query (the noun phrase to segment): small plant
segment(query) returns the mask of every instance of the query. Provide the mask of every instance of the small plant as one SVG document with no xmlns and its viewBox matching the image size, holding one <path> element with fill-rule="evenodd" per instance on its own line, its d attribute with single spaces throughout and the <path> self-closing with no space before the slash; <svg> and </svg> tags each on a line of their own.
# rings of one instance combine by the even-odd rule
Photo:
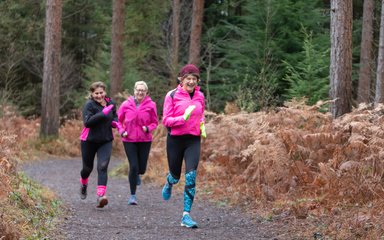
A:
<svg viewBox="0 0 384 240">
<path fill-rule="evenodd" d="M 277 88 L 277 83 L 276 78 L 272 69 L 271 70 L 268 66 L 264 66 L 257 75 L 251 75 L 247 72 L 243 77 L 243 83 L 239 86 L 236 102 L 241 110 L 249 112 L 253 112 L 268 108 L 277 104 L 277 99 L 275 95 L 274 95 Z"/>
<path fill-rule="evenodd" d="M 312 105 L 318 101 L 327 99 L 328 95 L 328 78 L 329 72 L 328 68 L 329 64 L 327 58 L 328 50 L 323 51 L 317 50 L 312 40 L 312 33 L 308 33 L 304 27 L 303 27 L 302 31 L 304 35 L 304 49 L 302 53 L 302 59 L 295 67 L 285 60 L 284 63 L 287 73 L 284 78 L 289 83 L 290 87 L 286 96 L 288 98 L 294 98 L 307 97 L 307 104 Z"/>
</svg>

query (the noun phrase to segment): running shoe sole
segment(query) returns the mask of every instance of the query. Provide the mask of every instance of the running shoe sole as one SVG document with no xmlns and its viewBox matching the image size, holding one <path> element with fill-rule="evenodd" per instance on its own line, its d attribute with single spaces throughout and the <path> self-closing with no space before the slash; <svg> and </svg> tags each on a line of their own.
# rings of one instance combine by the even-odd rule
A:
<svg viewBox="0 0 384 240">
<path fill-rule="evenodd" d="M 128 201 L 128 205 L 137 205 L 137 201 L 136 197 L 132 196 L 131 196 Z"/>
<path fill-rule="evenodd" d="M 192 228 L 198 228 L 198 226 L 196 225 L 189 226 L 183 223 L 181 223 L 182 228 L 183 227 Z"/>
<path fill-rule="evenodd" d="M 108 199 L 107 198 L 103 198 L 98 201 L 98 205 L 95 207 L 99 208 L 102 208 L 108 204 Z"/>
</svg>

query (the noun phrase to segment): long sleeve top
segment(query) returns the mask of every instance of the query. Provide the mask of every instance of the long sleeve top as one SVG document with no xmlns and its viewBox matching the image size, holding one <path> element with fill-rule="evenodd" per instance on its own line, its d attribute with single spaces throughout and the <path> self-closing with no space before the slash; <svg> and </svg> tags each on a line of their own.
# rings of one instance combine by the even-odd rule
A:
<svg viewBox="0 0 384 240">
<path fill-rule="evenodd" d="M 112 122 L 117 120 L 116 106 L 114 102 L 109 98 L 105 98 L 108 106 L 112 104 L 115 106 L 113 108 L 106 116 L 103 112 L 103 106 L 97 102 L 92 99 L 87 100 L 87 101 L 84 105 L 82 113 L 84 127 L 81 133 L 80 140 L 84 141 L 95 142 L 99 143 L 111 141 L 114 139 L 112 129 Z"/>
<path fill-rule="evenodd" d="M 204 94 L 200 91 L 200 87 L 196 85 L 192 98 L 189 93 L 183 89 L 180 84 L 176 89 L 168 92 L 166 96 L 164 101 L 163 114 L 163 118 L 162 122 L 164 126 L 168 128 L 170 135 L 174 136 L 185 135 L 189 135 L 200 136 L 200 123 L 204 121 L 204 117 L 205 101 Z M 195 108 L 192 112 L 188 121 L 184 120 L 183 115 L 186 109 L 191 105 L 195 105 Z"/>
<path fill-rule="evenodd" d="M 127 142 L 152 142 L 152 133 L 156 128 L 158 124 L 158 119 L 156 105 L 149 96 L 146 96 L 140 104 L 135 101 L 134 97 L 130 96 L 127 100 L 123 102 L 118 111 L 119 133 L 127 132 L 127 137 L 122 137 L 122 141 Z M 147 127 L 148 131 L 147 132 L 143 130 L 143 127 Z"/>
</svg>

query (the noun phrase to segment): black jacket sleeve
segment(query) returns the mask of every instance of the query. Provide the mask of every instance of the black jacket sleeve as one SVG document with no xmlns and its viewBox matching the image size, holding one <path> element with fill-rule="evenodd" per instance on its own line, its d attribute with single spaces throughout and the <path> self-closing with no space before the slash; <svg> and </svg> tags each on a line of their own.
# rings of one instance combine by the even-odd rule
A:
<svg viewBox="0 0 384 240">
<path fill-rule="evenodd" d="M 114 106 L 112 110 L 113 117 L 113 121 L 114 121 L 118 122 L 117 107 L 115 102 L 111 100 L 111 104 L 114 104 Z"/>
<path fill-rule="evenodd" d="M 87 101 L 83 109 L 83 122 L 85 127 L 89 128 L 95 125 L 101 121 L 106 117 L 103 112 L 98 110 L 98 109 L 93 106 L 94 105 L 91 101 Z"/>
</svg>

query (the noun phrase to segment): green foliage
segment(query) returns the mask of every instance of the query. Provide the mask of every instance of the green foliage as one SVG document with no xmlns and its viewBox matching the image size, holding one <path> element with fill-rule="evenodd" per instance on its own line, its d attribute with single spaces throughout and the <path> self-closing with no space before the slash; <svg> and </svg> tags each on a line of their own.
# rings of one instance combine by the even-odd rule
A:
<svg viewBox="0 0 384 240">
<path fill-rule="evenodd" d="M 243 82 L 240 86 L 237 95 L 236 102 L 240 109 L 249 112 L 253 112 L 258 111 L 277 104 L 277 99 L 273 94 L 276 90 L 277 85 L 273 70 L 266 66 L 266 68 L 262 68 L 260 73 L 256 75 L 245 74 L 243 78 Z"/>
<path fill-rule="evenodd" d="M 229 50 L 234 44 L 233 40 L 238 38 L 237 30 L 236 26 L 239 22 L 237 11 L 241 12 L 242 5 L 241 1 L 206 1 L 205 16 L 209 16 L 204 22 L 202 41 L 202 53 L 201 58 L 202 78 L 200 84 L 207 97 L 207 106 L 209 110 L 218 112 L 223 110 L 227 102 L 235 100 L 238 89 L 243 77 L 241 73 L 242 69 L 235 68 L 228 62 L 229 54 Z"/>
<path fill-rule="evenodd" d="M 124 68 L 123 88 L 126 94 L 133 94 L 132 90 L 135 82 L 142 80 L 147 82 L 151 96 L 155 101 L 164 97 L 167 89 L 167 79 L 164 73 L 166 66 L 164 65 L 166 54 L 163 41 L 164 38 L 161 25 L 165 20 L 166 15 L 170 7 L 169 3 L 159 0 L 147 2 L 145 5 L 136 1 L 127 1 L 125 13 L 126 20 L 125 25 Z M 102 44 L 95 55 L 88 63 L 84 69 L 85 78 L 82 85 L 87 88 L 90 83 L 94 81 L 105 81 L 109 86 L 110 70 L 110 51 L 111 39 L 110 30 L 102 35 Z M 86 94 L 86 88 L 83 92 L 84 97 Z M 161 105 L 161 101 L 157 102 Z"/>
<path fill-rule="evenodd" d="M 41 71 L 36 62 L 41 61 L 43 52 L 44 26 L 43 20 L 44 16 L 44 6 L 41 5 L 41 1 L 17 0 L 5 0 L 0 2 L 0 37 L 0 75 L 1 102 L 18 106 L 21 114 L 30 115 L 36 114 L 36 110 L 40 105 L 41 94 L 39 92 L 41 80 Z"/>
<path fill-rule="evenodd" d="M 88 88 L 91 82 L 98 81 L 102 81 L 108 83 L 109 75 L 110 49 L 110 40 L 112 8 L 111 2 L 99 0 L 90 1 L 86 0 L 70 0 L 64 2 L 63 9 L 63 18 L 62 22 L 63 34 L 62 46 L 63 52 L 63 61 L 68 62 L 64 56 L 69 56 L 73 63 L 71 67 L 62 67 L 62 71 L 67 69 L 68 79 L 62 79 L 61 96 L 60 101 L 63 103 L 61 107 L 61 115 L 69 114 L 72 109 L 81 107 L 84 103 L 84 100 L 88 93 Z"/>
<path fill-rule="evenodd" d="M 100 0 L 95 0 L 91 1 L 87 0 L 68 0 L 63 2 L 63 18 L 62 20 L 63 36 L 62 44 L 64 49 L 68 49 L 70 53 L 74 54 L 77 64 L 87 64 L 94 59 L 104 45 L 105 35 L 110 33 L 112 7 L 111 2 Z"/>
<path fill-rule="evenodd" d="M 92 61 L 89 62 L 87 66 L 83 68 L 84 76 L 84 80 L 82 84 L 85 89 L 84 89 L 83 93 L 83 97 L 85 97 L 88 93 L 88 88 L 92 82 L 98 81 L 102 81 L 106 83 L 109 83 L 110 71 L 110 63 L 111 55 L 107 46 L 105 46 L 99 50 L 99 52 Z M 83 101 L 80 103 L 83 104 Z"/>
<path fill-rule="evenodd" d="M 326 69 L 313 69 L 313 66 L 323 66 L 329 57 L 324 55 L 323 62 L 314 62 L 305 56 L 305 51 L 310 51 L 305 44 L 305 35 L 301 31 L 303 26 L 311 35 L 311 44 L 316 54 L 321 54 L 330 47 L 329 28 L 329 1 L 283 0 L 205 0 L 205 6 L 201 50 L 202 89 L 209 98 L 208 105 L 211 111 L 222 112 L 227 101 L 237 101 L 241 108 L 248 111 L 253 111 L 263 108 L 268 104 L 282 103 L 287 98 L 299 95 L 307 95 L 308 86 L 318 90 L 308 102 L 324 98 L 324 81 L 315 81 L 316 86 L 303 80 L 309 77 L 323 80 Z M 44 1 L 30 0 L 1 0 L 0 5 L 0 93 L 0 103 L 12 103 L 18 107 L 21 113 L 28 116 L 40 114 L 40 105 L 43 62 L 45 5 Z M 112 11 L 112 2 L 101 0 L 69 0 L 63 2 L 62 34 L 63 78 L 61 82 L 60 111 L 61 117 L 82 105 L 90 82 L 101 80 L 109 84 Z M 170 58 L 171 1 L 154 0 L 143 3 L 139 1 L 127 0 L 124 51 L 124 74 L 123 88 L 131 95 L 134 82 L 144 79 L 149 85 L 151 96 L 157 103 L 160 111 L 165 93 L 169 90 Z M 188 60 L 188 48 L 192 9 L 192 1 L 182 1 L 179 65 L 185 64 Z M 354 63 L 353 80 L 357 79 L 360 47 L 362 8 L 362 2 L 354 0 L 353 62 Z M 378 38 L 379 18 L 375 18 L 374 35 Z M 375 13 L 379 15 L 379 7 Z M 375 5 L 380 6 L 379 0 Z"/>
<path fill-rule="evenodd" d="M 329 49 L 321 50 L 317 50 L 313 44 L 312 33 L 308 33 L 303 27 L 304 41 L 303 51 L 301 53 L 301 61 L 300 58 L 295 66 L 286 61 L 284 61 L 286 68 L 286 74 L 284 78 L 289 84 L 286 96 L 288 98 L 298 98 L 305 97 L 308 99 L 306 104 L 313 105 L 318 101 L 327 99 L 328 97 L 329 85 L 328 87 L 329 79 Z"/>
<path fill-rule="evenodd" d="M 166 21 L 167 14 L 170 9 L 170 2 L 161 0 L 149 1 L 143 4 L 141 2 L 128 0 L 126 4 L 126 36 L 125 59 L 125 76 L 123 85 L 131 94 L 133 88 L 134 82 L 142 80 L 147 82 L 151 95 L 154 100 L 161 99 L 165 96 L 167 89 L 169 91 L 167 75 L 168 70 L 166 65 L 165 65 L 167 54 L 162 23 Z"/>
<path fill-rule="evenodd" d="M 44 30 L 45 4 L 41 1 L 33 0 L 5 0 L 0 2 L 0 35 L 3 36 L 0 40 L 0 98 L 1 102 L 13 103 L 17 106 L 21 114 L 28 116 L 40 114 L 41 88 L 43 76 Z M 93 60 L 103 46 L 102 38 L 110 26 L 111 4 L 101 0 L 90 1 L 86 0 L 72 1 L 63 1 L 62 34 L 62 75 L 60 93 L 60 114 L 65 115 L 78 106 L 79 98 L 83 92 L 83 67 Z"/>
<path fill-rule="evenodd" d="M 282 97 L 289 87 L 284 79 L 286 72 L 283 61 L 288 62 L 295 66 L 300 59 L 302 49 L 303 37 L 301 33 L 301 27 L 304 26 L 317 34 L 314 37 L 316 43 L 321 43 L 328 46 L 329 40 L 324 40 L 328 35 L 328 31 L 324 26 L 329 18 L 321 14 L 321 1 L 267 0 L 269 1 L 259 0 L 256 1 L 248 1 L 244 4 L 242 15 L 238 19 L 227 23 L 227 31 L 231 32 L 222 46 L 220 46 L 224 61 L 218 69 L 212 73 L 215 77 L 222 80 L 219 82 L 227 82 L 227 86 L 233 87 L 242 84 L 243 77 L 237 78 L 238 73 L 251 76 L 264 76 L 262 77 L 255 77 L 254 81 L 260 81 L 259 85 L 263 85 L 261 79 L 271 79 L 270 88 L 264 92 L 273 95 L 266 99 L 272 99 L 282 101 Z M 226 96 L 227 100 L 238 98 L 236 97 L 237 92 L 230 92 L 227 87 Z M 217 93 L 213 93 L 212 99 L 219 98 Z"/>
</svg>

